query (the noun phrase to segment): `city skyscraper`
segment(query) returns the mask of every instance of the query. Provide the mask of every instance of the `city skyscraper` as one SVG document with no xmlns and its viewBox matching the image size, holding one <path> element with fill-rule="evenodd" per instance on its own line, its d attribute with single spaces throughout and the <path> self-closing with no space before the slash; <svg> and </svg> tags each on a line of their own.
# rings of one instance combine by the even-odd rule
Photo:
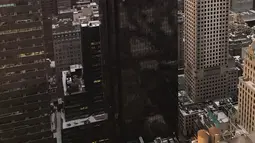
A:
<svg viewBox="0 0 255 143">
<path fill-rule="evenodd" d="M 48 91 L 49 85 L 47 78 L 49 75 L 47 74 L 50 67 L 49 59 L 47 61 L 48 54 L 48 50 L 46 47 L 44 39 L 44 30 L 41 0 L 1 0 L 0 5 L 0 76 L 0 143 L 16 143 L 20 142 L 25 143 L 35 143 L 52 142 L 51 124 L 49 115 L 50 111 L 50 96 Z"/>
<path fill-rule="evenodd" d="M 253 41 L 253 42 L 249 47 L 247 51 L 247 54 L 244 61 L 244 66 L 243 77 L 240 77 L 239 80 L 239 87 L 238 106 L 238 116 L 239 116 L 238 120 L 239 122 L 245 129 L 246 130 L 251 133 L 251 132 L 255 131 L 255 127 L 254 123 L 255 119 L 254 116 L 255 108 L 255 101 L 254 97 L 255 91 L 255 75 L 254 77 L 255 71 L 255 41 Z"/>
<path fill-rule="evenodd" d="M 229 24 L 229 18 L 230 0 L 222 0 L 218 1 L 214 0 L 186 0 L 184 8 L 185 17 L 184 22 L 184 28 L 185 68 L 185 85 L 186 91 L 190 97 L 191 96 L 194 101 L 203 101 L 215 99 L 224 97 L 229 96 L 232 94 L 236 94 L 236 84 L 238 73 L 234 65 L 232 60 L 229 56 L 228 30 Z"/>
<path fill-rule="evenodd" d="M 177 77 L 178 71 L 177 58 L 178 54 L 177 31 L 177 1 L 159 0 L 152 0 L 148 1 L 144 0 L 137 1 L 133 0 L 124 1 L 114 0 L 101 0 L 99 6 L 101 10 L 101 44 L 103 55 L 103 79 L 106 91 L 106 95 L 111 104 L 111 109 L 120 129 L 122 139 L 127 140 L 131 140 L 142 135 L 146 136 L 148 140 L 158 136 L 173 135 L 174 132 L 177 132 L 177 118 L 172 118 L 177 116 L 178 106 L 177 95 L 178 85 Z"/>
<path fill-rule="evenodd" d="M 100 23 L 97 19 L 97 21 L 90 21 L 86 23 L 81 24 L 81 35 L 82 43 L 81 43 L 83 58 L 83 65 L 78 64 L 76 65 L 71 65 L 69 70 L 62 72 L 63 90 L 64 91 L 62 111 L 61 114 L 62 122 L 61 133 L 62 143 L 77 142 L 95 142 L 114 143 L 112 136 L 114 136 L 114 127 L 111 121 L 108 117 L 108 107 L 104 95 L 102 84 L 102 76 L 101 57 L 100 38 L 99 27 Z"/>
<path fill-rule="evenodd" d="M 59 87 L 63 87 L 62 90 L 63 93 L 57 101 L 52 103 L 52 120 L 54 136 L 60 143 L 81 142 L 95 142 L 114 143 L 114 127 L 108 115 L 109 107 L 105 98 L 103 89 L 102 78 L 102 56 L 100 42 L 100 32 L 99 30 L 100 24 L 98 12 L 98 6 L 96 3 L 85 1 L 80 1 L 70 10 L 61 12 L 55 20 L 53 27 L 54 45 L 56 68 L 58 73 L 61 73 L 61 79 Z"/>
</svg>

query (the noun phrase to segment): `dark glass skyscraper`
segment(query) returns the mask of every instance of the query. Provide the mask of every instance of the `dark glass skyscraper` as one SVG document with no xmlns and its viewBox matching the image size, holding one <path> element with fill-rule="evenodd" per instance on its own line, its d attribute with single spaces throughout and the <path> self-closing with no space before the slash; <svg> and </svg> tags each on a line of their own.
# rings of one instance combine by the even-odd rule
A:
<svg viewBox="0 0 255 143">
<path fill-rule="evenodd" d="M 112 106 L 113 115 L 119 125 L 122 137 L 126 140 L 130 140 L 143 136 L 150 140 L 157 136 L 168 136 L 177 131 L 177 113 L 178 109 L 177 92 L 177 49 L 177 1 L 161 0 L 102 0 L 100 4 L 102 25 L 101 26 L 101 44 L 103 52 L 103 62 L 104 72 L 103 76 L 106 93 Z"/>
<path fill-rule="evenodd" d="M 40 0 L 1 0 L 0 3 L 0 82 L 0 143 L 29 143 L 53 142 L 52 137 L 50 119 L 49 115 L 50 111 L 50 100 L 48 79 L 50 66 L 47 58 L 48 56 L 48 50 L 44 41 L 44 26 L 42 14 L 42 6 Z"/>
</svg>

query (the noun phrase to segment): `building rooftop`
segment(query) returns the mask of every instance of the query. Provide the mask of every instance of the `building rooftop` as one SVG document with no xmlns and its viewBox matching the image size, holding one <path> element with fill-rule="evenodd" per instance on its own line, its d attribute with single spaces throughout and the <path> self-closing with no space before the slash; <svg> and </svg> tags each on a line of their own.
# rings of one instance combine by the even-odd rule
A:
<svg viewBox="0 0 255 143">
<path fill-rule="evenodd" d="M 71 65 L 69 71 L 63 71 L 62 74 L 62 79 L 64 95 L 66 96 L 74 94 L 78 94 L 79 93 L 85 92 L 85 87 L 84 82 L 82 78 L 83 77 L 83 73 L 82 66 L 80 65 Z"/>
<path fill-rule="evenodd" d="M 154 142 L 150 142 L 153 143 L 179 143 L 177 139 L 173 138 L 161 138 L 159 137 L 155 139 Z"/>
<path fill-rule="evenodd" d="M 178 92 L 178 98 L 179 102 L 183 105 L 187 105 L 195 103 L 189 98 L 191 97 L 187 96 L 185 91 L 183 90 L 182 90 Z"/>
<path fill-rule="evenodd" d="M 231 98 L 227 98 L 219 100 L 201 103 L 194 103 L 189 99 L 187 95 L 182 93 L 183 92 L 179 92 L 178 99 L 179 97 L 180 107 L 180 113 L 184 116 L 194 115 L 195 114 L 199 116 L 199 123 L 200 121 L 202 125 L 209 127 L 214 126 L 219 127 L 221 124 L 228 123 L 230 120 L 228 116 L 229 113 L 228 113 L 230 109 L 234 107 L 236 104 Z M 185 97 L 186 95 L 186 99 Z"/>
<path fill-rule="evenodd" d="M 78 119 L 69 121 L 65 121 L 65 116 L 66 115 L 62 114 L 63 123 L 62 124 L 62 128 L 65 129 L 71 128 L 84 125 L 87 124 L 95 123 L 98 122 L 103 121 L 108 119 L 108 114 L 104 112 L 101 113 L 97 114 L 95 114 L 91 115 L 85 118 Z"/>
<path fill-rule="evenodd" d="M 245 22 L 254 21 L 255 19 L 255 11 L 253 10 L 249 10 L 245 12 L 241 12 L 240 14 L 243 19 Z"/>
<path fill-rule="evenodd" d="M 75 25 L 79 25 L 84 23 L 88 23 L 89 21 L 98 20 L 99 16 L 99 8 L 97 4 L 93 2 L 91 3 L 82 5 L 81 4 L 78 8 L 74 9 L 73 18 L 73 24 Z"/>
<path fill-rule="evenodd" d="M 216 111 L 212 113 L 215 114 L 217 117 L 217 121 L 220 123 L 225 123 L 229 122 L 229 118 L 228 117 L 224 112 L 220 111 Z"/>
<path fill-rule="evenodd" d="M 246 135 L 242 135 L 234 138 L 227 142 L 230 143 L 255 143 L 255 133 L 253 133 Z"/>
<path fill-rule="evenodd" d="M 76 26 L 80 27 L 79 26 L 84 23 L 88 23 L 90 21 L 94 21 L 99 19 L 99 9 L 97 4 L 93 2 L 92 3 L 88 3 L 88 1 L 86 1 L 82 0 L 84 1 L 79 1 L 77 6 L 72 9 L 64 10 L 60 11 L 59 15 L 58 16 L 53 18 L 53 23 L 52 27 L 54 31 L 55 34 L 58 29 L 62 30 L 60 31 L 72 31 L 72 29 L 76 30 L 80 30 L 75 27 Z M 68 29 L 69 27 L 69 30 Z"/>
<path fill-rule="evenodd" d="M 98 27 L 100 25 L 100 21 L 98 20 L 94 21 L 89 21 L 86 23 L 81 24 L 82 27 Z"/>
<path fill-rule="evenodd" d="M 193 103 L 189 104 L 185 103 L 187 104 L 183 103 L 185 104 L 179 103 L 181 104 L 180 107 L 180 113 L 184 116 L 192 115 L 193 114 L 197 114 L 203 112 L 204 112 L 204 108 L 202 104 L 198 103 Z"/>
</svg>

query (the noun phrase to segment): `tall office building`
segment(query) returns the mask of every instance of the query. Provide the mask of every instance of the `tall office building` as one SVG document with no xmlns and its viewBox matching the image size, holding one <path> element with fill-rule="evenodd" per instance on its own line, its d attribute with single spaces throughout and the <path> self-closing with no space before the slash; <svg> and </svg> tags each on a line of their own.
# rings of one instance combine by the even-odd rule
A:
<svg viewBox="0 0 255 143">
<path fill-rule="evenodd" d="M 49 85 L 47 78 L 48 77 L 47 72 L 49 68 L 49 63 L 46 58 L 48 54 L 44 43 L 44 34 L 42 18 L 41 0 L 1 0 L 0 5 L 0 82 L 0 143 L 16 143 L 20 142 L 25 143 L 35 143 L 52 142 L 52 134 L 50 128 L 51 127 L 49 114 L 50 112 L 50 96 L 48 92 Z"/>
<path fill-rule="evenodd" d="M 194 101 L 204 101 L 229 96 L 233 93 L 233 94 L 237 91 L 234 91 L 235 84 L 238 78 L 237 70 L 232 63 L 232 66 L 229 61 L 233 60 L 229 57 L 228 29 L 229 25 L 229 16 L 230 0 L 223 0 L 219 1 L 213 0 L 186 0 L 184 14 L 185 12 L 184 27 L 184 41 L 185 53 L 185 86 L 187 93 L 191 96 Z"/>
<path fill-rule="evenodd" d="M 89 94 L 94 97 L 97 102 L 95 102 L 93 110 L 98 111 L 96 110 L 101 111 L 105 110 L 106 106 L 104 96 L 102 84 L 102 66 L 101 62 L 102 59 L 100 43 L 100 35 L 99 28 L 100 22 L 98 21 L 91 21 L 87 24 L 82 24 L 81 30 L 82 44 L 83 64 L 83 70 L 84 72 L 83 77 L 88 93 Z"/>
<path fill-rule="evenodd" d="M 94 20 L 98 20 L 98 5 L 95 3 L 88 3 L 86 0 L 83 4 L 82 2 L 77 3 L 75 7 L 71 10 L 62 11 L 58 16 L 54 17 L 53 22 L 52 28 L 53 30 L 53 38 L 54 56 L 54 60 L 56 63 L 56 68 L 58 73 L 61 73 L 61 71 L 69 69 L 70 65 L 81 64 L 82 64 L 82 58 L 81 41 L 80 37 L 81 29 L 80 27 L 81 23 L 86 23 L 89 21 Z"/>
<path fill-rule="evenodd" d="M 71 65 L 69 70 L 63 71 L 62 74 L 63 89 L 64 93 L 63 100 L 62 116 L 61 131 L 61 138 L 63 143 L 76 142 L 95 142 L 114 143 L 112 136 L 114 136 L 114 129 L 113 125 L 111 121 L 108 117 L 108 108 L 104 94 L 102 84 L 102 76 L 101 57 L 100 36 L 99 29 L 100 21 L 90 21 L 87 23 L 83 23 L 81 26 L 81 35 L 82 43 L 81 43 L 83 58 L 83 65 L 78 64 L 76 65 Z"/>
<path fill-rule="evenodd" d="M 255 119 L 255 115 L 254 117 L 255 109 L 255 100 L 254 96 L 255 92 L 255 75 L 254 77 L 255 71 L 255 41 L 253 41 L 253 42 L 249 47 L 247 51 L 247 54 L 244 63 L 244 68 L 243 77 L 240 77 L 239 82 L 239 88 L 238 107 L 239 122 L 248 132 L 252 132 L 255 131 L 255 123 L 254 125 Z"/>
<path fill-rule="evenodd" d="M 151 140 L 156 136 L 172 135 L 177 129 L 177 118 L 172 118 L 177 116 L 177 82 L 178 67 L 177 62 L 178 49 L 177 36 L 177 1 L 161 0 L 152 0 L 148 1 L 144 0 L 128 0 L 124 1 L 112 0 L 102 0 L 99 6 L 101 10 L 102 18 L 101 35 L 101 45 L 103 52 L 103 77 L 107 95 L 111 104 L 111 109 L 115 114 L 114 116 L 120 128 L 122 139 L 131 140 L 140 136 L 145 136 Z M 168 126 L 168 130 L 163 128 Z"/>
</svg>

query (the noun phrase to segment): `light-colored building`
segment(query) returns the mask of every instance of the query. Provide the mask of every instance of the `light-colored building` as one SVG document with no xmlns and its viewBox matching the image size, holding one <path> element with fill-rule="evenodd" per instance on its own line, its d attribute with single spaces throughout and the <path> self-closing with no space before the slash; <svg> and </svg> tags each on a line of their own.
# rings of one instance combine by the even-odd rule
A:
<svg viewBox="0 0 255 143">
<path fill-rule="evenodd" d="M 239 82 L 239 89 L 238 104 L 238 108 L 239 122 L 248 132 L 252 132 L 255 131 L 255 84 L 255 40 L 249 47 L 247 50 L 247 55 L 244 62 L 244 68 L 243 77 L 240 77 Z"/>
<path fill-rule="evenodd" d="M 229 96 L 232 93 L 229 93 L 229 86 L 235 86 L 233 85 L 229 84 L 229 73 L 237 72 L 235 68 L 229 67 L 229 31 L 228 33 L 229 25 L 229 18 L 230 0 L 222 0 L 218 1 L 212 0 L 186 0 L 184 6 L 184 50 L 185 68 L 184 70 L 186 83 L 185 87 L 186 91 L 192 98 L 195 102 L 210 100 L 216 99 Z"/>
</svg>

